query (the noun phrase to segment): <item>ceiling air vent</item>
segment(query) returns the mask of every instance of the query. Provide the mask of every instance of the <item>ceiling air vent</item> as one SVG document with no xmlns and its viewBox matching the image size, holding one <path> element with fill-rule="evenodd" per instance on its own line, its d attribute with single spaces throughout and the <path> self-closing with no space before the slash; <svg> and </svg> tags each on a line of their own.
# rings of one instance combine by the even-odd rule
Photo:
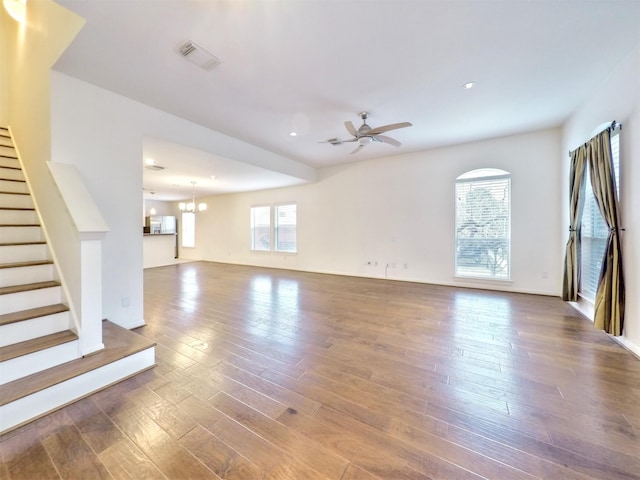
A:
<svg viewBox="0 0 640 480">
<path fill-rule="evenodd" d="M 178 50 L 177 50 L 179 54 L 192 63 L 208 71 L 212 69 L 220 63 L 220 60 L 201 46 L 194 42 L 189 40 L 179 45 Z"/>
</svg>

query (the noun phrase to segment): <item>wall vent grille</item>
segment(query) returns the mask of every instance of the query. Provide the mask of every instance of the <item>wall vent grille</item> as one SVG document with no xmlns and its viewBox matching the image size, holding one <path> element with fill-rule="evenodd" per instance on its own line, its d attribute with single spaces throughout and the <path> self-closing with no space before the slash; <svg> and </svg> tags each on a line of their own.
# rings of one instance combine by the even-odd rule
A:
<svg viewBox="0 0 640 480">
<path fill-rule="evenodd" d="M 212 69 L 220 63 L 220 60 L 200 45 L 190 40 L 178 45 L 177 53 L 192 63 L 208 71 Z"/>
</svg>

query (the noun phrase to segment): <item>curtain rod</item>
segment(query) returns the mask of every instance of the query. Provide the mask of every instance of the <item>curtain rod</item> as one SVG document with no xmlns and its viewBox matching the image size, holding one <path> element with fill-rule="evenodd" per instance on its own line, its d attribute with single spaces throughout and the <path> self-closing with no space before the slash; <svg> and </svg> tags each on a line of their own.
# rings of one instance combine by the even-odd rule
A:
<svg viewBox="0 0 640 480">
<path fill-rule="evenodd" d="M 614 120 L 615 121 L 612 121 L 609 127 L 611 130 L 622 129 L 622 124 Z M 569 151 L 569 157 L 571 157 L 571 151 Z M 599 133 L 605 129 L 601 129 Z"/>
</svg>

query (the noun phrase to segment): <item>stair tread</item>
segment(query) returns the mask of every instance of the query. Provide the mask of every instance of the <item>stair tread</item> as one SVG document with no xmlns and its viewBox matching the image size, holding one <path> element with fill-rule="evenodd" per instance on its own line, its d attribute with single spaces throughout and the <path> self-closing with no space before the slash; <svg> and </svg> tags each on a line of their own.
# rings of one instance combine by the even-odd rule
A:
<svg viewBox="0 0 640 480">
<path fill-rule="evenodd" d="M 38 227 L 42 226 L 38 223 L 33 223 L 25 224 L 27 223 L 19 224 L 11 223 L 13 224 L 0 224 L 0 227 Z M 1 207 L 0 210 L 3 210 Z"/>
<path fill-rule="evenodd" d="M 0 407 L 19 399 L 60 383 L 155 346 L 157 344 L 138 334 L 105 320 L 102 325 L 103 329 L 103 341 L 105 348 L 92 354 L 51 368 L 5 384 L 0 388 Z"/>
<path fill-rule="evenodd" d="M 22 292 L 35 290 L 48 288 L 60 286 L 60 283 L 56 281 L 46 281 L 42 282 L 38 282 L 34 283 L 11 286 L 5 287 L 0 288 L 0 295 L 18 293 Z"/>
<path fill-rule="evenodd" d="M 35 211 L 35 208 L 33 207 L 12 207 L 0 206 L 0 210 L 22 211 Z"/>
<path fill-rule="evenodd" d="M 70 310 L 66 305 L 60 304 L 51 305 L 23 310 L 0 315 L 0 325 L 5 325 L 18 322 L 63 312 Z"/>
<path fill-rule="evenodd" d="M 53 264 L 53 260 L 36 260 L 34 261 L 28 261 L 8 263 L 0 264 L 0 269 L 15 268 L 35 266 L 44 265 L 49 265 Z"/>
<path fill-rule="evenodd" d="M 70 330 L 58 332 L 22 342 L 0 347 L 0 362 L 6 361 L 66 343 L 77 340 L 78 336 Z"/>
<path fill-rule="evenodd" d="M 30 195 L 30 193 L 28 192 L 16 192 L 0 190 L 0 194 L 11 195 Z"/>
<path fill-rule="evenodd" d="M 47 243 L 44 241 L 33 241 L 31 242 L 10 242 L 0 243 L 0 246 L 15 246 L 34 245 L 42 245 Z"/>
<path fill-rule="evenodd" d="M 26 183 L 26 180 L 22 179 L 17 179 L 0 177 L 0 181 L 6 181 L 19 182 Z M 5 157 L 8 158 L 12 158 L 10 157 Z"/>
</svg>

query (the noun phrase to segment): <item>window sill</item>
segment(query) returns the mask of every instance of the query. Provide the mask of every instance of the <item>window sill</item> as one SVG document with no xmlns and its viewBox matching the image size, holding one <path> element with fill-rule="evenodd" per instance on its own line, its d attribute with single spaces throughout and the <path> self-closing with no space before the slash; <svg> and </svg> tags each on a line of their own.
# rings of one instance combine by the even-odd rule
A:
<svg viewBox="0 0 640 480">
<path fill-rule="evenodd" d="M 299 253 L 297 252 L 293 252 L 277 251 L 257 250 L 250 250 L 250 253 L 260 254 L 264 254 L 268 255 L 272 254 L 277 255 L 291 256 L 295 256 Z"/>
<path fill-rule="evenodd" d="M 512 285 L 513 281 L 510 279 L 504 279 L 486 278 L 478 277 L 462 276 L 454 275 L 453 279 L 457 282 L 465 282 L 483 284 L 508 285 Z"/>
</svg>

